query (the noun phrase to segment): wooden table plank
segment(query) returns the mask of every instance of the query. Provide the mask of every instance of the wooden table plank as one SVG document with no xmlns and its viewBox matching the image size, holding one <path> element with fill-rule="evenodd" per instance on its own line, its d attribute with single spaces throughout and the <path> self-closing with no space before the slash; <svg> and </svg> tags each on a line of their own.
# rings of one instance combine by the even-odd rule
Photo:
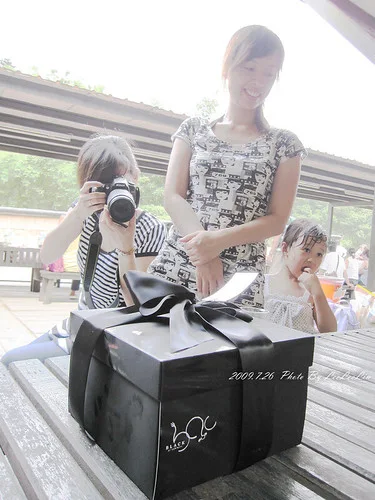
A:
<svg viewBox="0 0 375 500">
<path fill-rule="evenodd" d="M 243 500 L 271 500 L 287 498 L 288 500 L 301 499 L 312 499 L 325 498 L 325 492 L 323 488 L 317 488 L 311 483 L 307 482 L 307 486 L 300 482 L 302 476 L 298 475 L 295 479 L 289 468 L 278 462 L 271 457 L 250 467 L 239 472 L 203 483 L 181 493 L 168 497 L 168 500 L 182 500 L 186 498 L 197 500 L 230 500 L 234 499 Z M 314 490 L 310 489 L 310 485 L 322 494 L 320 495 Z"/>
<path fill-rule="evenodd" d="M 107 499 L 118 499 L 127 500 L 131 498 L 135 500 L 145 500 L 145 496 L 134 484 L 117 466 L 100 447 L 92 443 L 89 439 L 81 430 L 78 424 L 71 416 L 68 411 L 68 390 L 39 360 L 28 360 L 11 364 L 10 369 L 13 375 L 34 405 L 39 408 L 40 413 L 85 472 L 103 496 Z"/>
<path fill-rule="evenodd" d="M 372 452 L 375 450 L 375 429 L 354 420 L 351 419 L 351 418 L 308 400 L 307 407 L 306 420 L 329 431 L 334 434 L 339 436 Z"/>
<path fill-rule="evenodd" d="M 363 353 L 375 353 L 375 347 L 363 344 L 355 339 L 351 338 L 346 335 L 342 335 L 336 334 L 338 335 L 330 335 L 325 338 L 323 344 L 328 344 L 335 348 L 334 346 L 343 346 L 354 350 L 359 356 L 363 356 Z"/>
<path fill-rule="evenodd" d="M 354 345 L 352 346 L 347 346 L 328 338 L 327 339 L 319 338 L 320 342 L 316 345 L 323 346 L 331 350 L 334 352 L 348 354 L 353 355 L 361 360 L 367 360 L 373 362 L 373 354 L 359 349 Z"/>
<path fill-rule="evenodd" d="M 375 385 L 368 379 L 372 379 L 367 372 L 361 371 L 356 374 L 348 372 L 343 373 L 339 371 L 332 369 L 318 363 L 314 363 L 310 371 L 310 378 L 313 378 L 314 371 L 321 379 L 333 380 L 338 381 L 345 386 L 349 386 L 355 389 L 362 390 L 370 393 L 374 393 L 374 402 L 375 400 Z"/>
<path fill-rule="evenodd" d="M 336 358 L 332 356 L 329 356 L 315 352 L 314 357 L 314 364 L 312 368 L 313 371 L 315 363 L 316 364 L 327 367 L 342 373 L 349 373 L 354 375 L 358 375 L 364 372 L 368 376 L 367 380 L 375 385 L 375 372 L 368 369 L 364 370 L 361 368 L 351 363 Z"/>
<path fill-rule="evenodd" d="M 340 397 L 344 400 L 351 402 L 365 409 L 375 410 L 375 403 L 373 394 L 369 391 L 353 387 L 340 381 L 328 379 L 319 375 L 319 373 L 312 370 L 309 374 L 309 384 L 313 387 L 317 388 L 323 391 Z"/>
<path fill-rule="evenodd" d="M 372 328 L 366 328 L 350 331 L 352 332 L 359 335 L 360 336 L 367 337 L 373 339 L 375 339 L 375 323 Z"/>
<path fill-rule="evenodd" d="M 256 498 L 260 500 L 271 495 L 276 499 L 292 499 L 309 500 L 327 497 L 324 489 L 316 485 L 309 482 L 307 488 L 301 481 L 301 476 L 293 473 L 293 471 L 280 462 L 279 462 L 272 457 L 259 463 L 257 469 L 253 467 L 248 468 L 240 472 L 239 475 L 244 476 L 252 485 L 256 486 L 259 493 Z M 262 475 L 258 472 L 262 470 Z M 287 469 L 288 473 L 284 473 Z"/>
<path fill-rule="evenodd" d="M 329 431 L 306 420 L 303 436 L 302 443 L 318 452 L 355 472 L 370 481 L 375 482 L 375 454 L 341 437 L 334 434 Z"/>
<path fill-rule="evenodd" d="M 364 345 L 375 348 L 375 338 L 373 338 L 366 336 L 360 334 L 354 331 L 349 331 L 345 333 L 344 338 L 348 340 L 352 340 L 356 342 L 361 345 Z"/>
<path fill-rule="evenodd" d="M 370 370 L 375 371 L 374 366 L 374 362 L 371 360 L 364 360 L 357 357 L 353 354 L 344 353 L 335 351 L 327 347 L 323 347 L 316 343 L 315 349 L 315 353 L 322 354 L 327 356 L 334 357 L 337 359 L 348 362 L 352 364 L 365 371 Z"/>
<path fill-rule="evenodd" d="M 98 500 L 102 499 L 102 497 L 64 447 L 11 377 L 5 366 L 0 363 L 0 444 L 28 498 L 35 499 L 59 498 Z"/>
<path fill-rule="evenodd" d="M 371 411 L 358 406 L 357 404 L 346 401 L 342 399 L 337 395 L 330 394 L 320 390 L 317 388 L 310 385 L 308 389 L 308 400 L 330 409 L 351 419 L 365 424 L 370 427 L 375 428 L 375 413 Z"/>
<path fill-rule="evenodd" d="M 303 445 L 281 452 L 275 459 L 290 467 L 309 481 L 313 482 L 323 488 L 335 498 L 349 498 L 355 500 L 365 500 L 375 498 L 375 485 L 349 469 L 340 465 L 312 449 Z"/>
<path fill-rule="evenodd" d="M 69 378 L 70 355 L 65 355 L 57 357 L 46 359 L 44 363 L 48 368 L 64 386 L 68 388 Z"/>
<path fill-rule="evenodd" d="M 1 451 L 0 448 L 0 500 L 26 500 L 26 497 L 19 483 L 17 478 L 12 469 L 8 461 Z"/>
</svg>

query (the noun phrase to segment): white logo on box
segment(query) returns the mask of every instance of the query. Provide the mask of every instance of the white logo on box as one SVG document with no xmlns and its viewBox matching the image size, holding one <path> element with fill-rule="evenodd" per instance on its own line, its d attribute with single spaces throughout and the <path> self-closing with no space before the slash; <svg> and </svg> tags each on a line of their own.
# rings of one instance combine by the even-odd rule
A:
<svg viewBox="0 0 375 500">
<path fill-rule="evenodd" d="M 203 441 L 206 437 L 209 431 L 213 430 L 217 424 L 216 420 L 212 426 L 209 426 L 207 422 L 210 417 L 208 415 L 204 420 L 201 417 L 197 416 L 191 418 L 187 424 L 184 431 L 177 432 L 177 428 L 175 423 L 173 422 L 169 425 L 174 429 L 173 433 L 172 444 L 166 446 L 166 451 L 175 451 L 182 452 L 186 450 L 189 445 L 191 440 L 198 439 L 198 443 L 199 442 Z M 192 429 L 192 422 L 198 423 L 198 433 Z"/>
</svg>

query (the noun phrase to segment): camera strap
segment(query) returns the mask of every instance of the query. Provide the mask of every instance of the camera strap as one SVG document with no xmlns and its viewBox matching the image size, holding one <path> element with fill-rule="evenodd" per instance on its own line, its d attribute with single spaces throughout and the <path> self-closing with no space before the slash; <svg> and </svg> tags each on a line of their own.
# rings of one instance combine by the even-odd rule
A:
<svg viewBox="0 0 375 500">
<path fill-rule="evenodd" d="M 91 309 L 95 309 L 96 307 L 92 299 L 90 291 L 94 279 L 95 271 L 100 251 L 102 240 L 102 236 L 99 230 L 99 221 L 98 214 L 93 214 L 95 221 L 95 227 L 94 231 L 90 236 L 83 278 L 83 289 L 87 306 Z M 112 304 L 107 307 L 113 308 L 118 306 L 119 300 L 118 286 L 117 289 L 117 294 Z M 116 278 L 117 276 L 117 283 L 119 283 L 119 274 L 117 270 Z"/>
</svg>

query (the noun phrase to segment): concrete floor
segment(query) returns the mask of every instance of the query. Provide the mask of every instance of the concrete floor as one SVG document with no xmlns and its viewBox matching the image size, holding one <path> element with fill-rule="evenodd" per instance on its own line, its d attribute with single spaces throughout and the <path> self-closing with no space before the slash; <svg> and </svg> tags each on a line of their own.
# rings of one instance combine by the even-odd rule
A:
<svg viewBox="0 0 375 500">
<path fill-rule="evenodd" d="M 39 301 L 39 293 L 29 292 L 29 283 L 16 283 L 0 282 L 0 356 L 10 349 L 29 343 L 40 335 L 48 331 L 56 322 L 60 321 L 69 316 L 70 312 L 77 308 L 78 300 L 69 300 L 70 283 L 63 284 L 61 288 L 55 288 L 52 297 L 53 301 L 49 304 L 44 304 Z"/>
</svg>

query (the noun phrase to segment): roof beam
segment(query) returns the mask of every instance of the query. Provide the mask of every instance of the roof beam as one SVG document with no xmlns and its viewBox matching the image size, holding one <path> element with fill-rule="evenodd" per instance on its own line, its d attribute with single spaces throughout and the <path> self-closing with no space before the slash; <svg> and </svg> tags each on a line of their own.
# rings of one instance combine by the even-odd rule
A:
<svg viewBox="0 0 375 500">
<path fill-rule="evenodd" d="M 375 5 L 373 1 L 359 0 L 301 0 L 308 4 L 330 24 L 371 61 L 375 64 L 375 52 L 374 48 L 375 38 Z"/>
</svg>

